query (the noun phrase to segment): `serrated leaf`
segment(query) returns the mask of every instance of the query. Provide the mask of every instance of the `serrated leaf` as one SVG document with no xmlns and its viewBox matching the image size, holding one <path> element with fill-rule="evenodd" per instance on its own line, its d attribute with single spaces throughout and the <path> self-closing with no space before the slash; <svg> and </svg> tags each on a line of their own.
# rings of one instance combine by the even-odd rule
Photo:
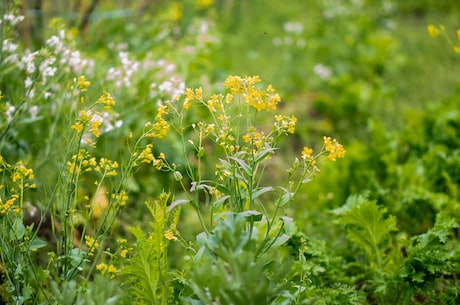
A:
<svg viewBox="0 0 460 305">
<path fill-rule="evenodd" d="M 396 220 L 394 216 L 390 216 L 386 218 L 384 216 L 386 210 L 382 207 L 377 205 L 376 201 L 370 201 L 364 196 L 351 196 L 345 204 L 346 208 L 338 209 L 334 212 L 342 217 L 338 219 L 338 223 L 346 226 L 349 240 L 363 249 L 367 254 L 370 260 L 374 259 L 378 260 L 381 254 L 383 242 L 389 238 L 391 232 L 397 230 L 396 225 Z"/>
</svg>

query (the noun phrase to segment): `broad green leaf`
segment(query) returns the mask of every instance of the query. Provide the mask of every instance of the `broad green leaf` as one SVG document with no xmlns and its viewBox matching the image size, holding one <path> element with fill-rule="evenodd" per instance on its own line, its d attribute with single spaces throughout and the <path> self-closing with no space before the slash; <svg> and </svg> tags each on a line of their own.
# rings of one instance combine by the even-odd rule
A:
<svg viewBox="0 0 460 305">
<path fill-rule="evenodd" d="M 29 246 L 29 250 L 34 250 L 45 247 L 47 244 L 47 242 L 37 237 L 35 237 L 31 242 Z"/>
<path fill-rule="evenodd" d="M 256 199 L 257 198 L 263 194 L 267 192 L 273 191 L 275 189 L 272 187 L 262 187 L 264 188 L 260 188 L 254 191 L 253 190 L 252 199 Z"/>
<path fill-rule="evenodd" d="M 239 214 L 247 219 L 251 219 L 252 221 L 256 221 L 256 222 L 261 220 L 263 216 L 264 215 L 260 212 L 253 210 L 247 210 L 245 211 L 239 213 Z"/>
</svg>

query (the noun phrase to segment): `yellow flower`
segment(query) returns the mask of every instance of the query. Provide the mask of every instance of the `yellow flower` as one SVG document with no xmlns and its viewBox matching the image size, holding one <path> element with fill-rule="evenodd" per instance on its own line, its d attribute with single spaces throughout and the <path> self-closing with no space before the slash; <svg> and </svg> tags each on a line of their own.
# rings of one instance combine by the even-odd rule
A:
<svg viewBox="0 0 460 305">
<path fill-rule="evenodd" d="M 202 89 L 201 87 L 196 89 L 195 90 L 195 97 L 197 100 L 201 100 L 203 99 L 202 94 Z"/>
<path fill-rule="evenodd" d="M 128 254 L 128 250 L 126 249 L 122 250 L 120 253 L 120 257 L 125 258 L 126 258 L 127 254 Z"/>
<path fill-rule="evenodd" d="M 305 146 L 303 149 L 301 156 L 301 158 L 305 160 L 313 158 L 312 157 L 313 150 L 310 148 Z"/>
<path fill-rule="evenodd" d="M 166 239 L 176 241 L 177 239 L 177 238 L 173 233 L 171 230 L 169 230 L 165 232 L 164 235 L 164 236 Z"/>
<path fill-rule="evenodd" d="M 436 28 L 433 24 L 432 26 L 431 24 L 427 26 L 428 33 L 430 37 L 434 38 L 438 36 L 439 36 L 440 32 L 438 28 Z"/>
<path fill-rule="evenodd" d="M 345 154 L 345 150 L 342 145 L 338 143 L 336 139 L 333 139 L 333 140 L 329 137 L 324 136 L 323 138 L 324 142 L 324 147 L 327 152 L 329 152 L 329 154 L 326 158 L 332 161 L 336 161 L 336 158 L 343 158 Z"/>
<path fill-rule="evenodd" d="M 91 84 L 86 78 L 86 77 L 82 75 L 83 76 L 79 76 L 77 80 L 77 86 L 80 90 L 82 92 L 86 92 L 88 88 Z"/>
<path fill-rule="evenodd" d="M 75 130 L 76 132 L 80 133 L 83 129 L 84 128 L 82 124 L 79 122 L 74 123 L 76 124 L 71 125 L 71 128 Z"/>
<path fill-rule="evenodd" d="M 460 54 L 460 46 L 454 46 L 454 52 L 458 54 Z"/>
<path fill-rule="evenodd" d="M 98 99 L 97 103 L 99 104 L 103 104 L 104 105 L 104 109 L 108 110 L 112 109 L 110 108 L 115 105 L 115 102 L 113 98 L 108 92 L 104 92 L 102 96 Z"/>
<path fill-rule="evenodd" d="M 107 268 L 107 265 L 106 264 L 102 262 L 102 263 L 97 264 L 96 266 L 96 270 L 103 272 L 105 272 Z"/>
</svg>

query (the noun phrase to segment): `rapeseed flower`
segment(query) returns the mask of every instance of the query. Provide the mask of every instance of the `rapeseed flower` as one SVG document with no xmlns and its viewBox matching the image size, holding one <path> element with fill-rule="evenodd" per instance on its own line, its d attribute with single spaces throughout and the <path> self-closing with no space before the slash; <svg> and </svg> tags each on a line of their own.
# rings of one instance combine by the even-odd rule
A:
<svg viewBox="0 0 460 305">
<path fill-rule="evenodd" d="M 326 158 L 332 161 L 336 161 L 336 158 L 343 158 L 345 154 L 345 150 L 343 146 L 339 143 L 338 143 L 336 139 L 332 139 L 329 137 L 324 136 L 323 138 L 324 142 L 324 147 L 327 152 L 329 152 L 329 154 Z"/>
<path fill-rule="evenodd" d="M 437 37 L 438 35 L 439 37 L 440 32 L 438 28 L 431 24 L 427 26 L 427 30 L 429 35 L 433 38 Z"/>
</svg>

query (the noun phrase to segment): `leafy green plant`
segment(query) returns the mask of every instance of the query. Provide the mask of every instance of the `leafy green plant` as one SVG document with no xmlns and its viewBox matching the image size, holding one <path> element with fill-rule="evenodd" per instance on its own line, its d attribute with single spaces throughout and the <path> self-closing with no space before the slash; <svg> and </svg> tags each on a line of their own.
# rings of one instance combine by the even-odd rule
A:
<svg viewBox="0 0 460 305">
<path fill-rule="evenodd" d="M 145 202 L 154 220 L 150 224 L 152 232 L 146 235 L 140 227 L 135 227 L 131 228 L 131 232 L 136 238 L 135 252 L 132 257 L 128 259 L 120 274 L 126 277 L 126 284 L 130 289 L 131 294 L 137 304 L 167 304 L 168 297 L 171 292 L 168 275 L 168 247 L 170 240 L 178 240 L 174 235 L 176 229 L 176 225 L 179 219 L 180 209 L 178 208 L 169 213 L 167 205 L 169 196 L 165 193 L 152 203 Z"/>
</svg>

